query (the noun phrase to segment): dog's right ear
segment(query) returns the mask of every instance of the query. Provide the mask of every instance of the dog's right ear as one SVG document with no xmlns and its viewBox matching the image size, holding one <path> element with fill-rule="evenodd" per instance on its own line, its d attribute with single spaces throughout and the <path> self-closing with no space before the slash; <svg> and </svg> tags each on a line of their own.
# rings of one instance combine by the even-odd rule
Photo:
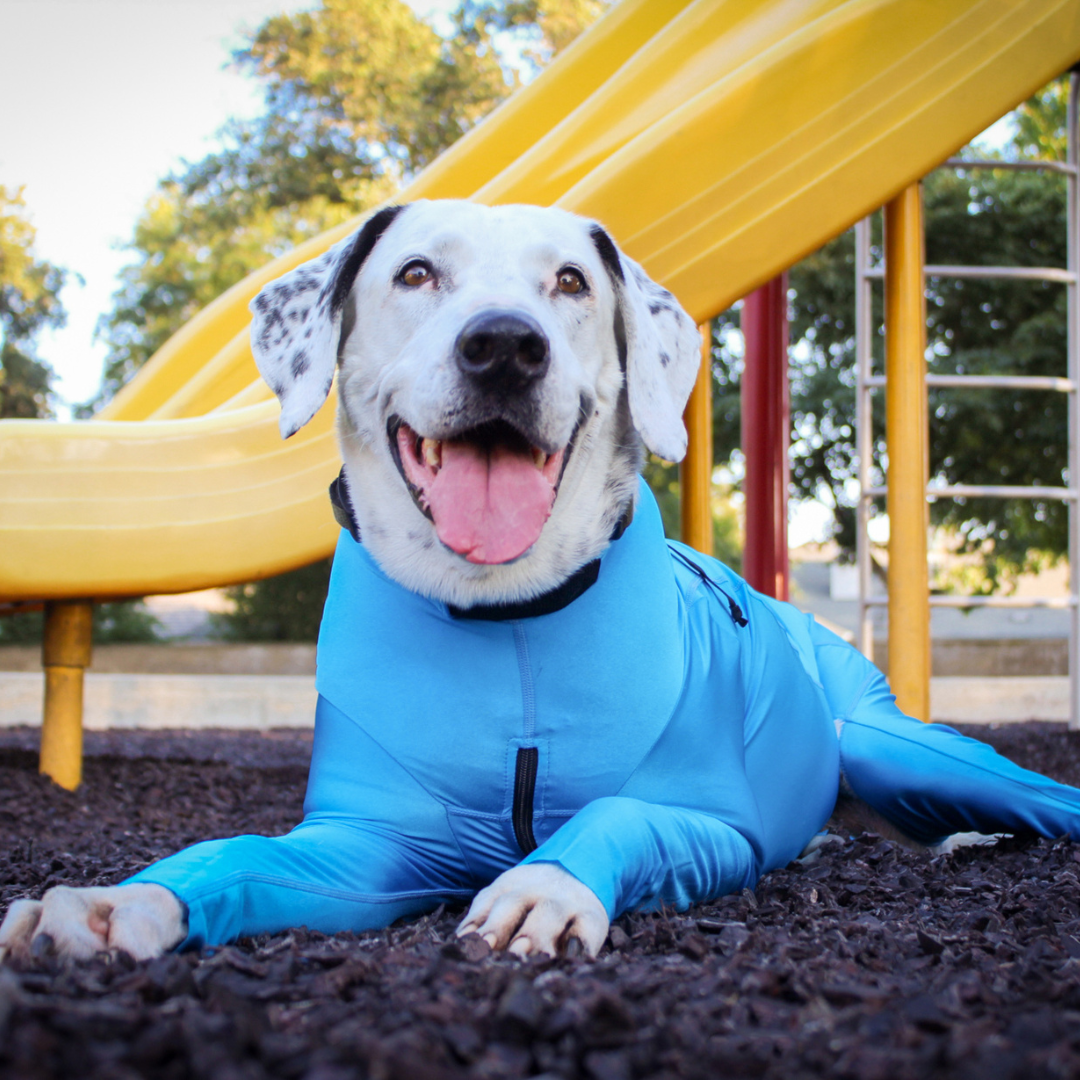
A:
<svg viewBox="0 0 1080 1080">
<path fill-rule="evenodd" d="M 668 461 L 682 460 L 688 443 L 682 416 L 701 364 L 701 336 L 695 324 L 671 293 L 651 280 L 638 264 L 621 252 L 600 224 L 591 224 L 590 236 L 607 270 L 617 297 L 614 333 L 625 375 L 632 419 L 647 448 Z"/>
<path fill-rule="evenodd" d="M 374 246 L 404 207 L 392 205 L 373 214 L 359 231 L 336 244 L 319 257 L 301 265 L 263 288 L 249 304 L 254 317 L 251 328 L 252 351 L 258 370 L 278 398 L 281 406 L 280 429 L 283 439 L 291 436 L 312 418 L 329 395 L 341 345 L 343 312 L 352 284 Z"/>
</svg>

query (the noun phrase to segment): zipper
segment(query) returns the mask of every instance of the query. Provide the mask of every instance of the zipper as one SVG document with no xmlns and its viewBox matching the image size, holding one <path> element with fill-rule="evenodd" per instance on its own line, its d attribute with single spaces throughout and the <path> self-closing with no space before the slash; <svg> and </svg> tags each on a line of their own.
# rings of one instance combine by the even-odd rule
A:
<svg viewBox="0 0 1080 1080">
<path fill-rule="evenodd" d="M 748 625 L 748 621 L 741 608 L 731 596 L 701 567 L 677 549 L 669 545 L 669 551 L 685 566 L 698 575 L 702 581 L 714 591 L 722 595 L 728 604 L 730 617 L 735 625 L 741 628 Z"/>
<path fill-rule="evenodd" d="M 517 750 L 512 811 L 512 824 L 516 840 L 523 853 L 527 855 L 538 847 L 533 832 L 533 807 L 538 766 L 539 751 L 537 747 L 522 747 Z"/>
</svg>

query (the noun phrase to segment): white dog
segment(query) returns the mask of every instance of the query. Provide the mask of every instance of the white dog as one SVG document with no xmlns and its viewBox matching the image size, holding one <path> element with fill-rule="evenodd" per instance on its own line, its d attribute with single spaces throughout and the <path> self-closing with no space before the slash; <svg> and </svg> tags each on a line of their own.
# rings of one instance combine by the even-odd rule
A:
<svg viewBox="0 0 1080 1080">
<path fill-rule="evenodd" d="M 254 304 L 253 348 L 261 371 L 281 401 L 281 431 L 286 438 L 315 415 L 338 372 L 338 430 L 352 508 L 362 540 L 388 575 L 408 588 L 461 608 L 523 600 L 549 593 L 599 556 L 634 501 L 643 451 L 636 430 L 655 451 L 674 461 L 686 450 L 681 414 L 699 363 L 701 338 L 673 297 L 618 251 L 600 226 L 563 211 L 526 206 L 491 208 L 463 203 L 418 203 L 379 212 L 363 232 L 264 290 Z M 140 959 L 161 953 L 184 938 L 186 913 L 172 892 L 158 885 L 134 883 L 109 888 L 52 888 L 41 901 L 15 901 L 0 929 L 0 947 L 27 954 L 33 940 L 74 958 L 117 947 Z M 527 908 L 542 907 L 549 925 L 534 947 L 552 953 L 567 925 L 577 923 L 591 953 L 606 937 L 608 919 L 591 891 L 552 864 L 538 864 L 481 893 L 462 928 L 482 928 L 494 946 L 506 946 L 520 921 L 516 913 L 487 921 L 480 916 L 511 892 Z M 492 483 L 504 483 L 517 505 L 501 511 L 496 500 L 473 530 L 458 504 L 467 483 L 439 489 L 476 466 L 476 454 L 456 436 L 475 428 L 496 448 Z M 532 948 L 519 934 L 515 952 Z"/>
</svg>

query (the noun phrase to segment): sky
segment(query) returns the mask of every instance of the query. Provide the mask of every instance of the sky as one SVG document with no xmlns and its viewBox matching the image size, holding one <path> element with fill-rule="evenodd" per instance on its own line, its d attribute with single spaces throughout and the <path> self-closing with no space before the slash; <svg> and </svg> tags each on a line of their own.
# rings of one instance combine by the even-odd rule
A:
<svg viewBox="0 0 1080 1080">
<path fill-rule="evenodd" d="M 0 101 L 0 185 L 23 189 L 29 215 L 37 231 L 36 254 L 81 276 L 83 283 L 72 280 L 61 296 L 69 315 L 67 328 L 40 336 L 38 352 L 57 372 L 58 415 L 65 418 L 70 406 L 91 398 L 100 384 L 105 348 L 93 340 L 98 317 L 110 309 L 118 271 L 132 256 L 121 249 L 156 182 L 184 160 L 196 161 L 219 145 L 215 134 L 229 117 L 254 117 L 260 112 L 261 94 L 257 83 L 228 66 L 233 51 L 267 16 L 312 6 L 299 0 L 0 0 Z M 436 16 L 449 5 L 447 0 L 417 0 L 412 6 L 422 14 Z"/>
</svg>

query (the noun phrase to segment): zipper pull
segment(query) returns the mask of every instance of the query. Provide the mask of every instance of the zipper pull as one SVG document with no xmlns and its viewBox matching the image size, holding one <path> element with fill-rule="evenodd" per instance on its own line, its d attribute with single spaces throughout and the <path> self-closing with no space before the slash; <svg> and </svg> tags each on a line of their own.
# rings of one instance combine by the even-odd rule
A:
<svg viewBox="0 0 1080 1080">
<path fill-rule="evenodd" d="M 735 624 L 740 627 L 748 626 L 748 622 L 741 609 L 734 599 L 721 589 L 719 591 L 723 594 L 728 601 L 730 615 Z"/>
<path fill-rule="evenodd" d="M 748 626 L 748 621 L 741 608 L 732 597 L 709 576 L 704 569 L 673 547 L 669 547 L 669 551 L 673 554 L 687 567 L 697 574 L 703 582 L 726 599 L 729 607 L 729 614 L 733 622 L 741 628 Z"/>
</svg>

